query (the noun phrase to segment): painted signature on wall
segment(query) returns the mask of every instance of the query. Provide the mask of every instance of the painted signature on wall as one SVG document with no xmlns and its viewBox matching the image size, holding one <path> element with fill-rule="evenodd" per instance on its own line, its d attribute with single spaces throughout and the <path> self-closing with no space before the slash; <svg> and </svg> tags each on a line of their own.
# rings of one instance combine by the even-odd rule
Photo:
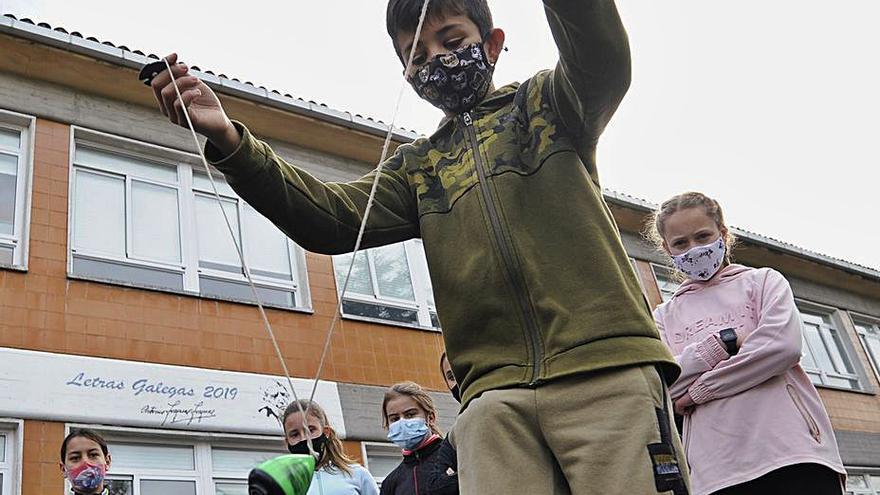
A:
<svg viewBox="0 0 880 495">
<path fill-rule="evenodd" d="M 177 400 L 164 406 L 146 405 L 140 409 L 140 413 L 144 415 L 153 416 L 161 416 L 161 426 L 172 425 L 191 425 L 194 423 L 200 423 L 204 420 L 216 417 L 216 409 L 210 409 L 205 407 L 202 400 L 189 407 L 182 405 L 181 401 Z"/>
</svg>

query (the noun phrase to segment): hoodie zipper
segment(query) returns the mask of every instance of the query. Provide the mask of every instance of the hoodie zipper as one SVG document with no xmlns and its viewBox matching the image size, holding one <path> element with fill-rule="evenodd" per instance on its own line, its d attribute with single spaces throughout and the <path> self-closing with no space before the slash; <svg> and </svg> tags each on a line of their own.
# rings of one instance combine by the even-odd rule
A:
<svg viewBox="0 0 880 495">
<path fill-rule="evenodd" d="M 418 462 L 417 464 L 413 466 L 413 477 L 414 481 L 415 495 L 419 495 L 419 485 L 417 472 Z"/>
<path fill-rule="evenodd" d="M 461 116 L 465 132 L 473 153 L 475 164 L 484 201 L 486 213 L 490 221 L 492 233 L 499 248 L 499 253 L 509 280 L 513 286 L 517 302 L 527 327 L 526 329 L 529 354 L 533 364 L 533 370 L 529 386 L 534 386 L 540 383 L 539 379 L 542 369 L 541 363 L 543 359 L 544 351 L 540 336 L 537 320 L 527 295 L 526 283 L 523 277 L 522 270 L 506 238 L 503 224 L 496 204 L 496 200 L 488 182 L 483 160 L 479 147 L 476 130 L 470 112 L 465 112 Z"/>
</svg>

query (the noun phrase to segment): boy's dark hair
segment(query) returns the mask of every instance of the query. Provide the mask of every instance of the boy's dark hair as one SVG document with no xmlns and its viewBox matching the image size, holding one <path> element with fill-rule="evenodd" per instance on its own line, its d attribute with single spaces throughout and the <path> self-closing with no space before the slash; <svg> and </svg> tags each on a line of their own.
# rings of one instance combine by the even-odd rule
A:
<svg viewBox="0 0 880 495">
<path fill-rule="evenodd" d="M 65 438 L 61 446 L 60 454 L 62 464 L 65 460 L 69 441 L 74 438 L 79 437 L 84 437 L 97 443 L 100 447 L 105 458 L 109 453 L 107 444 L 103 437 L 93 430 L 85 428 L 73 428 Z"/>
<path fill-rule="evenodd" d="M 433 20 L 442 16 L 465 15 L 478 27 L 481 35 L 485 37 L 493 28 L 492 16 L 486 0 L 431 0 L 428 8 L 427 19 Z M 395 51 L 400 57 L 400 48 L 397 42 L 397 35 L 401 32 L 415 32 L 417 27 L 423 5 L 425 0 L 389 0 L 386 13 L 387 30 L 394 46 Z"/>
</svg>

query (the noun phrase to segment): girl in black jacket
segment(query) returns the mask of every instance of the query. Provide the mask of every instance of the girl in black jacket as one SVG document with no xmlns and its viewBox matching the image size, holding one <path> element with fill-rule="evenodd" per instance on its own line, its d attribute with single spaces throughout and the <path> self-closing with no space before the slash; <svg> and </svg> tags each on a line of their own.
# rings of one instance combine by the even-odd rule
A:
<svg viewBox="0 0 880 495">
<path fill-rule="evenodd" d="M 383 425 L 388 431 L 388 438 L 402 449 L 404 461 L 382 481 L 381 495 L 458 495 L 458 483 L 456 453 L 448 441 L 442 437 L 436 423 L 436 410 L 431 396 L 418 385 L 412 382 L 404 382 L 392 386 L 386 392 L 383 402 Z"/>
</svg>

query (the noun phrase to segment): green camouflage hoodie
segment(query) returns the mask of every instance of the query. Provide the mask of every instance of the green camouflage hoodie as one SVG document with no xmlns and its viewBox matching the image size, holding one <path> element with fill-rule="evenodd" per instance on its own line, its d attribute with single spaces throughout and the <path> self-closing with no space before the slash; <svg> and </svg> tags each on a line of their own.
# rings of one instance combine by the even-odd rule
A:
<svg viewBox="0 0 880 495">
<path fill-rule="evenodd" d="M 556 69 L 540 72 L 522 85 L 514 84 L 498 89 L 471 111 L 445 120 L 433 135 L 399 147 L 384 165 L 365 233 L 364 248 L 422 237 L 448 354 L 462 391 L 464 404 L 490 389 L 536 386 L 548 380 L 615 367 L 651 363 L 663 365 L 667 381 L 677 378 L 678 368 L 661 340 L 600 188 L 595 161 L 596 141 L 629 87 L 630 64 L 628 40 L 613 0 L 544 0 L 547 16 L 561 56 Z M 238 123 L 243 139 L 239 148 L 225 159 L 209 144 L 205 152 L 238 193 L 306 250 L 328 254 L 346 253 L 353 248 L 375 172 L 349 183 L 325 183 L 279 157 Z"/>
</svg>

